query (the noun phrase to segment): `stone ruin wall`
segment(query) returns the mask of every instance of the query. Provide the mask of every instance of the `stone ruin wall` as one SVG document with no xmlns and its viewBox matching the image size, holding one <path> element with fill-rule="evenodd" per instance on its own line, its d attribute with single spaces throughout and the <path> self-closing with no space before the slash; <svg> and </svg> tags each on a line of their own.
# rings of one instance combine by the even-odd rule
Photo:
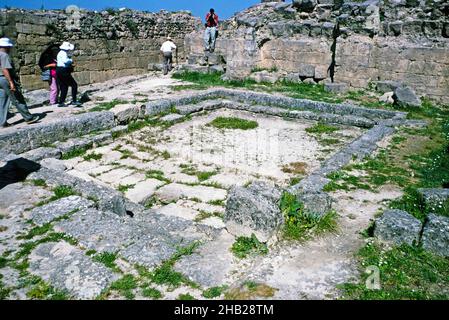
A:
<svg viewBox="0 0 449 320">
<path fill-rule="evenodd" d="M 70 41 L 76 45 L 75 55 L 76 71 L 74 75 L 80 85 L 100 82 L 119 77 L 145 73 L 151 65 L 162 61 L 159 50 L 166 36 L 170 35 L 178 45 L 178 57 L 180 61 L 185 60 L 184 40 L 185 36 L 197 28 L 200 21 L 187 12 L 170 13 L 163 11 L 156 13 L 150 13 L 127 10 L 123 11 L 106 11 L 100 12 L 80 11 L 73 7 L 65 11 L 48 11 L 6 10 L 0 11 L 0 34 L 12 38 L 17 45 L 13 52 L 14 62 L 18 70 L 24 88 L 30 90 L 48 87 L 46 83 L 40 80 L 40 70 L 37 64 L 41 53 L 50 42 Z"/>
<path fill-rule="evenodd" d="M 221 25 L 216 51 L 224 56 L 227 61 L 227 77 L 232 78 L 241 78 L 249 76 L 255 69 L 274 69 L 282 77 L 298 81 L 305 80 L 317 82 L 330 81 L 329 67 L 335 62 L 334 81 L 347 83 L 353 88 L 367 88 L 373 81 L 384 80 L 397 80 L 413 87 L 420 96 L 425 96 L 449 104 L 449 2 L 445 0 L 370 0 L 363 2 L 355 2 L 331 0 L 294 0 L 293 4 L 280 1 L 259 4 L 239 13 Z M 200 53 L 202 49 L 202 35 L 198 32 L 188 36 L 185 43 L 191 53 Z M 333 32 L 337 22 L 341 31 L 337 37 Z"/>
</svg>

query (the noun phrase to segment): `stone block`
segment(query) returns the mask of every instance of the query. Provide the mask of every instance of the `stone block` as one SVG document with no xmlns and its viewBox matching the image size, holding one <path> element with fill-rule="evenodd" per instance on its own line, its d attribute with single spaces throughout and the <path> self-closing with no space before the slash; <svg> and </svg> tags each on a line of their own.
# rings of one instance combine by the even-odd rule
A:
<svg viewBox="0 0 449 320">
<path fill-rule="evenodd" d="M 376 237 L 383 241 L 390 242 L 396 245 L 400 245 L 404 243 L 411 245 L 418 243 L 421 229 L 421 222 L 407 212 L 400 210 L 388 210 L 383 213 L 381 218 L 377 219 L 375 223 L 374 234 Z"/>
<path fill-rule="evenodd" d="M 429 214 L 426 222 L 423 229 L 422 238 L 421 242 L 423 248 L 430 251 L 435 254 L 447 257 L 449 257 L 449 217 L 439 216 L 433 214 Z"/>
<path fill-rule="evenodd" d="M 335 93 L 346 93 L 349 89 L 348 85 L 345 83 L 325 83 L 324 87 L 325 91 Z"/>
</svg>

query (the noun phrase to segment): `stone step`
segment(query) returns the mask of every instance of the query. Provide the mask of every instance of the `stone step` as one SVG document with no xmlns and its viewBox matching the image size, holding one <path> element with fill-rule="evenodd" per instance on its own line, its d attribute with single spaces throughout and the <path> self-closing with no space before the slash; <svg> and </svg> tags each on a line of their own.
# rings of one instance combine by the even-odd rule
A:
<svg viewBox="0 0 449 320">
<path fill-rule="evenodd" d="M 180 72 L 187 71 L 191 72 L 208 73 L 224 73 L 225 71 L 225 67 L 221 65 L 203 66 L 195 64 L 184 64 L 180 66 Z"/>
<path fill-rule="evenodd" d="M 199 112 L 205 110 L 215 110 L 221 108 L 223 104 L 226 101 L 219 99 L 215 99 L 211 100 L 207 100 L 199 102 L 200 103 L 191 104 L 176 106 L 176 109 L 179 114 L 183 115 L 187 115 L 193 113 Z"/>
<path fill-rule="evenodd" d="M 216 53 L 205 52 L 204 54 L 190 54 L 188 58 L 188 64 L 205 66 L 210 65 L 208 66 L 215 65 L 221 65 L 225 64 L 225 60 L 224 60 L 223 56 Z"/>
<path fill-rule="evenodd" d="M 156 196 L 161 200 L 165 202 L 175 201 L 181 199 L 197 199 L 203 202 L 207 202 L 217 200 L 225 200 L 227 196 L 227 191 L 222 189 L 211 187 L 199 185 L 192 186 L 175 183 L 171 183 L 162 187 L 155 192 L 155 196 Z"/>
</svg>

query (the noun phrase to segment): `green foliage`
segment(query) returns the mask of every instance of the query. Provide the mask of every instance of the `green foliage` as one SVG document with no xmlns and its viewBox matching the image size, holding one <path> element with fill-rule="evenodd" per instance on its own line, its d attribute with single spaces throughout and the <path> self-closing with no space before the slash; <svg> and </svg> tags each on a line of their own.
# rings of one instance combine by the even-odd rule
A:
<svg viewBox="0 0 449 320">
<path fill-rule="evenodd" d="M 147 178 L 155 179 L 166 182 L 170 182 L 170 180 L 169 179 L 165 177 L 163 172 L 159 170 L 147 170 L 145 174 Z"/>
<path fill-rule="evenodd" d="M 68 300 L 69 298 L 66 292 L 58 290 L 54 288 L 50 285 L 42 280 L 41 280 L 33 286 L 26 294 L 28 298 L 32 299 L 41 300 Z"/>
<path fill-rule="evenodd" d="M 153 288 L 145 288 L 142 290 L 142 294 L 144 297 L 148 297 L 154 299 L 160 299 L 162 297 L 162 293 L 158 290 Z"/>
<path fill-rule="evenodd" d="M 345 284 L 341 287 L 344 292 L 344 298 L 349 299 L 375 300 L 432 299 L 438 299 L 445 300 L 449 299 L 449 259 L 433 255 L 421 248 L 405 245 L 389 249 L 383 247 L 379 244 L 373 243 L 369 243 L 359 251 L 359 255 L 361 262 L 362 274 L 367 266 L 377 266 L 380 270 L 381 290 L 371 290 L 366 288 L 365 281 L 369 274 L 363 274 L 362 278 L 359 283 Z"/>
<path fill-rule="evenodd" d="M 130 299 L 134 299 L 135 295 L 134 296 L 133 290 L 137 288 L 137 281 L 134 277 L 133 275 L 128 274 L 126 275 L 125 275 L 120 279 L 112 283 L 110 287 L 111 290 L 115 290 L 117 291 L 126 298 L 132 300 Z"/>
<path fill-rule="evenodd" d="M 71 158 L 79 157 L 84 155 L 88 149 L 87 147 L 83 147 L 81 148 L 76 148 L 70 151 L 65 154 L 62 155 L 61 159 L 64 160 L 73 159 Z"/>
<path fill-rule="evenodd" d="M 182 283 L 195 287 L 196 285 L 179 272 L 175 271 L 173 267 L 176 261 L 177 261 L 182 257 L 187 255 L 191 255 L 195 251 L 199 244 L 198 242 L 194 242 L 189 245 L 184 247 L 178 247 L 176 252 L 170 259 L 163 262 L 162 265 L 154 269 L 149 278 L 155 283 L 160 285 L 164 284 L 170 287 L 174 288 L 179 287 Z"/>
<path fill-rule="evenodd" d="M 208 124 L 210 125 L 220 129 L 237 129 L 246 130 L 253 129 L 258 127 L 258 123 L 256 121 L 252 121 L 238 118 L 234 117 L 218 117 Z"/>
<path fill-rule="evenodd" d="M 281 212 L 284 214 L 285 222 L 283 232 L 285 237 L 288 239 L 300 240 L 307 239 L 313 234 L 318 235 L 328 232 L 334 232 L 338 230 L 337 221 L 337 215 L 335 211 L 330 211 L 321 216 L 317 214 L 305 210 L 304 204 L 297 199 L 296 196 L 287 192 L 284 192 L 281 198 L 280 205 Z"/>
<path fill-rule="evenodd" d="M 137 23 L 131 19 L 127 19 L 125 22 L 126 27 L 130 30 L 131 34 L 135 37 L 137 37 L 139 33 L 139 31 Z"/>
<path fill-rule="evenodd" d="M 25 236 L 20 236 L 16 238 L 21 239 L 27 239 L 27 240 L 31 239 L 36 236 L 42 235 L 46 233 L 51 230 L 52 230 L 52 226 L 51 223 L 47 223 L 41 226 L 37 226 L 31 229 Z"/>
<path fill-rule="evenodd" d="M 40 179 L 35 179 L 33 180 L 32 181 L 33 185 L 36 186 L 46 187 L 47 185 L 45 181 L 46 180 Z"/>
<path fill-rule="evenodd" d="M 197 176 L 197 177 L 200 182 L 207 180 L 212 176 L 218 173 L 216 172 L 218 171 L 198 171 L 194 166 L 187 164 L 181 164 L 180 167 L 182 168 L 181 172 L 185 174 L 190 175 Z"/>
<path fill-rule="evenodd" d="M 91 153 L 90 153 L 84 156 L 83 159 L 86 161 L 95 160 L 99 160 L 101 159 L 103 155 L 102 154 L 98 154 L 98 153 L 93 152 Z"/>
<path fill-rule="evenodd" d="M 100 111 L 106 111 L 111 109 L 118 105 L 125 104 L 129 103 L 128 102 L 124 100 L 115 99 L 109 102 L 105 102 L 101 103 L 94 107 L 88 110 L 91 112 Z"/>
<path fill-rule="evenodd" d="M 323 123 L 318 123 L 313 126 L 305 129 L 306 132 L 311 134 L 315 134 L 332 133 L 339 130 L 339 128 L 334 126 Z"/>
<path fill-rule="evenodd" d="M 211 299 L 220 297 L 228 287 L 227 285 L 223 285 L 223 286 L 212 287 L 207 289 L 208 290 L 203 291 L 202 296 L 207 299 Z"/>
<path fill-rule="evenodd" d="M 62 185 L 57 187 L 56 186 L 53 190 L 54 194 L 55 195 L 50 198 L 50 201 L 54 201 L 62 198 L 77 194 L 70 186 Z"/>
<path fill-rule="evenodd" d="M 99 262 L 103 264 L 107 267 L 112 269 L 117 272 L 120 272 L 120 270 L 116 264 L 115 261 L 117 258 L 117 253 L 103 252 L 94 256 L 93 255 L 93 260 Z"/>
<path fill-rule="evenodd" d="M 245 258 L 252 255 L 264 255 L 268 253 L 267 245 L 259 241 L 255 235 L 256 234 L 251 234 L 251 237 L 247 237 L 243 236 L 238 237 L 232 246 L 231 249 L 235 256 L 241 259 Z"/>
<path fill-rule="evenodd" d="M 134 187 L 136 185 L 134 184 L 122 185 L 120 184 L 117 189 L 119 191 L 123 193 L 126 193 L 129 189 Z"/>
<path fill-rule="evenodd" d="M 191 294 L 187 293 L 185 294 L 179 294 L 179 297 L 178 295 L 177 300 L 196 300 Z"/>
</svg>

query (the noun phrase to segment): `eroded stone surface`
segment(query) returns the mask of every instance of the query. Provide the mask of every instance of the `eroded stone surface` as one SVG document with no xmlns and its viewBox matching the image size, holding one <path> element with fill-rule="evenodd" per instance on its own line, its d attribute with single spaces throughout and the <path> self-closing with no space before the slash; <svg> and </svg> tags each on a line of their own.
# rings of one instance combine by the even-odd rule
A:
<svg viewBox="0 0 449 320">
<path fill-rule="evenodd" d="M 378 238 L 384 241 L 391 242 L 397 245 L 404 243 L 411 245 L 414 243 L 418 243 L 421 230 L 421 222 L 406 212 L 401 210 L 388 210 L 383 213 L 381 218 L 377 219 L 375 224 L 374 235 Z"/>
<path fill-rule="evenodd" d="M 55 287 L 72 295 L 79 299 L 92 299 L 96 297 L 113 281 L 119 277 L 113 274 L 110 269 L 99 263 L 93 261 L 81 250 L 65 242 L 51 242 L 39 245 L 30 255 L 30 271 L 34 274 L 39 276 L 50 283 Z"/>
</svg>

